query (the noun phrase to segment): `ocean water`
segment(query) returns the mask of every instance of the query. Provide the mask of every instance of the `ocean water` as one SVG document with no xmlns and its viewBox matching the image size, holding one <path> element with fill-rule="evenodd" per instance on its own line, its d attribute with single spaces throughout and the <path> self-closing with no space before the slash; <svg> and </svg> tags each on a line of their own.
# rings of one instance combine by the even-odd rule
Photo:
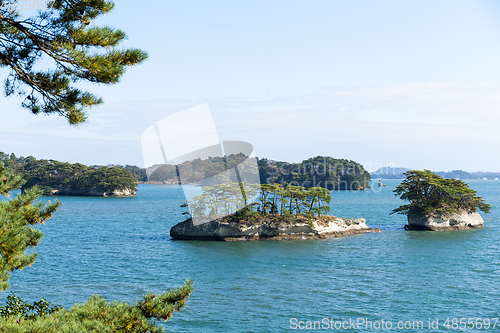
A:
<svg viewBox="0 0 500 333">
<path fill-rule="evenodd" d="M 490 214 L 483 214 L 485 228 L 476 230 L 437 232 L 404 231 L 405 216 L 388 214 L 402 203 L 392 192 L 399 180 L 386 180 L 387 187 L 355 192 L 344 191 L 332 192 L 331 214 L 342 217 L 364 217 L 370 227 L 380 228 L 382 232 L 321 240 L 214 242 L 170 240 L 169 229 L 182 219 L 180 204 L 184 201 L 182 190 L 175 187 L 166 189 L 140 184 L 137 198 L 59 197 L 64 206 L 41 229 L 46 234 L 36 250 L 41 255 L 32 267 L 12 274 L 10 291 L 0 293 L 0 305 L 12 291 L 25 300 L 34 301 L 44 297 L 51 302 L 69 308 L 76 302 L 84 302 L 91 294 L 98 294 L 111 301 L 116 299 L 133 303 L 148 291 L 156 292 L 180 286 L 186 278 L 194 280 L 194 290 L 185 308 L 164 325 L 169 332 L 270 332 L 335 330 L 345 332 L 401 331 L 410 332 L 450 332 L 465 326 L 458 321 L 464 317 L 471 332 L 478 331 L 476 324 L 491 323 L 486 331 L 500 331 L 500 319 L 493 330 L 494 318 L 500 318 L 500 181 L 472 181 L 468 184 L 493 207 Z M 44 197 L 43 201 L 55 199 Z"/>
</svg>

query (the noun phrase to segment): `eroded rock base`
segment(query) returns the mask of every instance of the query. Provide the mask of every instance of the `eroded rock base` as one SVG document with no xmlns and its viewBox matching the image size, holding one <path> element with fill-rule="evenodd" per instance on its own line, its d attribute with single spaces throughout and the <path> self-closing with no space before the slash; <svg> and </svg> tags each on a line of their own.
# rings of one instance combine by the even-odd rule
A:
<svg viewBox="0 0 500 333">
<path fill-rule="evenodd" d="M 380 232 L 380 229 L 373 229 L 367 226 L 365 219 L 347 219 L 330 216 L 326 216 L 314 221 L 310 221 L 305 218 L 300 218 L 290 221 L 274 218 L 264 217 L 254 220 L 245 221 L 228 218 L 228 217 L 215 220 L 211 222 L 198 225 L 193 225 L 191 218 L 176 225 L 170 231 L 171 238 L 182 240 L 206 240 L 229 241 L 254 240 L 283 240 L 306 239 L 320 239 L 345 236 L 355 234 L 371 232 Z"/>
<path fill-rule="evenodd" d="M 435 215 L 423 216 L 417 216 L 410 214 L 408 216 L 408 225 L 404 226 L 405 230 L 427 230 L 436 231 L 459 230 L 483 228 L 483 220 L 481 216 L 478 212 L 462 212 L 460 213 L 456 213 L 437 216 Z"/>
</svg>

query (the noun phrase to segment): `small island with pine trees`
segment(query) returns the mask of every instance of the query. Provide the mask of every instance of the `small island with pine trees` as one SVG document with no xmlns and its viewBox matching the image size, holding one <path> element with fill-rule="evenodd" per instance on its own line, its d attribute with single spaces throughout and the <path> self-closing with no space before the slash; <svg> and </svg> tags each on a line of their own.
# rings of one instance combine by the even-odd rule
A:
<svg viewBox="0 0 500 333">
<path fill-rule="evenodd" d="M 361 233 L 381 231 L 367 226 L 364 218 L 348 219 L 327 215 L 330 209 L 329 205 L 331 198 L 329 190 L 321 187 L 313 187 L 307 188 L 300 186 L 273 184 L 251 185 L 238 183 L 203 186 L 203 193 L 181 207 L 190 207 L 190 212 L 186 211 L 184 215 L 191 215 L 188 219 L 171 228 L 170 233 L 172 238 L 182 240 L 212 240 L 227 241 L 250 240 L 316 239 L 342 236 Z M 247 192 L 243 203 L 237 196 L 244 187 Z M 252 197 L 258 197 L 256 202 L 249 204 L 245 201 Z"/>
<path fill-rule="evenodd" d="M 430 230 L 434 231 L 443 230 L 459 230 L 483 227 L 483 220 L 481 216 L 477 211 L 478 209 L 488 214 L 491 207 L 481 197 L 476 196 L 476 192 L 472 189 L 464 182 L 460 180 L 443 178 L 436 174 L 428 170 L 420 171 L 415 170 L 405 172 L 406 179 L 394 189 L 395 195 L 399 195 L 402 200 L 410 202 L 393 210 L 392 214 L 396 213 L 406 215 L 408 219 L 408 225 L 405 226 L 405 230 Z"/>
</svg>

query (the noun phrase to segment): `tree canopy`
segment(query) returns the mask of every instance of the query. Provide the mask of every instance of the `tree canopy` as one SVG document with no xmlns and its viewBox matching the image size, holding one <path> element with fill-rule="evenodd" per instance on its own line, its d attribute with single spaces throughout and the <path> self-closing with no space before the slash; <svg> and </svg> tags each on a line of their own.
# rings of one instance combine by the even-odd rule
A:
<svg viewBox="0 0 500 333">
<path fill-rule="evenodd" d="M 476 191 L 472 189 L 464 182 L 460 180 L 443 178 L 436 174 L 428 170 L 421 171 L 417 170 L 404 172 L 406 179 L 394 189 L 395 195 L 399 195 L 402 200 L 410 202 L 393 210 L 391 214 L 396 213 L 408 215 L 411 214 L 422 216 L 437 214 L 439 215 L 449 213 L 475 212 L 479 209 L 488 214 L 491 205 L 486 204 L 482 198 L 476 195 Z"/>
<path fill-rule="evenodd" d="M 202 194 L 193 198 L 188 204 L 184 204 L 180 207 L 189 207 L 192 217 L 213 220 L 222 217 L 232 215 L 238 218 L 245 219 L 250 216 L 261 216 L 281 218 L 288 218 L 302 216 L 311 219 L 315 216 L 319 218 L 330 210 L 329 204 L 331 199 L 329 190 L 319 187 L 306 188 L 301 186 L 274 184 L 254 184 L 230 183 L 202 187 Z M 245 189 L 249 190 L 249 193 L 242 192 L 243 184 Z M 256 202 L 249 203 L 250 199 L 256 199 Z"/>
<path fill-rule="evenodd" d="M 310 187 L 321 187 L 332 190 L 360 190 L 368 188 L 371 177 L 361 164 L 351 160 L 339 159 L 327 156 L 316 156 L 303 161 L 299 163 L 293 163 L 277 161 L 272 161 L 265 159 L 259 160 L 259 170 L 261 183 L 271 183 L 289 184 L 297 186 Z"/>
<path fill-rule="evenodd" d="M 0 0 L 0 67 L 10 68 L 10 73 L 5 82 L 5 92 L 7 96 L 16 94 L 23 98 L 22 106 L 35 114 L 42 113 L 49 114 L 56 113 L 67 118 L 70 124 L 75 125 L 86 121 L 86 108 L 101 104 L 103 101 L 100 97 L 76 87 L 78 82 L 86 82 L 108 84 L 118 83 L 125 71 L 126 67 L 138 64 L 147 59 L 147 53 L 139 49 L 118 49 L 119 44 L 127 37 L 123 31 L 106 26 L 102 27 L 91 25 L 92 21 L 111 11 L 114 7 L 114 2 L 103 0 L 54 0 L 50 8 L 42 9 L 35 13 L 35 4 L 31 7 L 33 15 L 22 15 L 15 1 L 13 7 L 8 0 Z M 39 68 L 48 65 L 48 70 Z"/>
<path fill-rule="evenodd" d="M 25 180 L 21 188 L 24 191 L 36 185 L 41 190 L 43 195 L 50 195 L 55 190 L 61 195 L 99 195 L 103 194 L 108 195 L 113 195 L 114 190 L 130 190 L 135 193 L 137 186 L 136 182 L 142 173 L 135 174 L 131 171 L 138 171 L 139 167 L 133 167 L 128 165 L 124 167 L 120 166 L 106 167 L 108 166 L 88 166 L 78 163 L 70 163 L 51 160 L 37 159 L 31 156 L 27 157 L 17 157 L 13 154 L 6 154 L 0 151 L 0 161 L 4 162 L 5 166 L 17 173 Z"/>
<path fill-rule="evenodd" d="M 51 190 L 58 190 L 60 194 L 76 195 L 79 193 L 103 193 L 110 195 L 116 190 L 130 189 L 135 191 L 137 186 L 136 183 L 136 177 L 129 171 L 125 169 L 117 167 L 105 167 L 93 168 L 77 163 L 74 164 L 52 160 L 44 160 L 30 159 L 22 166 L 23 176 L 27 181 L 22 188 L 24 190 L 36 185 L 43 190 L 45 195 L 51 194 Z"/>
</svg>

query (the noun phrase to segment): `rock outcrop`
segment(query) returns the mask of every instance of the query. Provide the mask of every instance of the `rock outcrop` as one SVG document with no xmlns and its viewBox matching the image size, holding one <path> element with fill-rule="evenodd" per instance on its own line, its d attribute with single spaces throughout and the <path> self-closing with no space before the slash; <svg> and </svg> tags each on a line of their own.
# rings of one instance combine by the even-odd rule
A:
<svg viewBox="0 0 500 333">
<path fill-rule="evenodd" d="M 74 189 L 67 187 L 62 187 L 60 188 L 52 189 L 47 195 L 62 196 L 91 196 L 114 197 L 128 197 L 136 195 L 136 191 L 130 188 L 120 189 L 116 189 L 113 191 L 103 192 L 105 191 L 94 189 L 95 188 L 82 190 L 80 189 Z"/>
<path fill-rule="evenodd" d="M 473 228 L 479 228 L 483 227 L 483 220 L 481 216 L 478 212 L 464 212 L 458 213 L 450 213 L 442 215 L 431 215 L 422 217 L 412 214 L 408 214 L 408 225 L 404 226 L 405 230 L 430 230 L 434 231 L 449 230 L 461 230 Z"/>
<path fill-rule="evenodd" d="M 283 219 L 270 218 L 262 217 L 252 221 L 232 219 L 227 217 L 219 219 L 199 225 L 193 225 L 191 218 L 178 224 L 171 228 L 170 233 L 171 237 L 175 239 L 188 240 L 218 240 L 225 241 L 248 240 L 272 240 L 295 239 L 316 239 L 343 236 L 353 234 L 371 232 L 379 232 L 379 229 L 373 229 L 367 226 L 365 219 L 361 218 L 348 220 L 344 218 L 339 218 L 331 216 L 326 216 L 319 220 L 309 221 L 304 218 L 299 218 L 292 221 L 287 221 Z"/>
</svg>

